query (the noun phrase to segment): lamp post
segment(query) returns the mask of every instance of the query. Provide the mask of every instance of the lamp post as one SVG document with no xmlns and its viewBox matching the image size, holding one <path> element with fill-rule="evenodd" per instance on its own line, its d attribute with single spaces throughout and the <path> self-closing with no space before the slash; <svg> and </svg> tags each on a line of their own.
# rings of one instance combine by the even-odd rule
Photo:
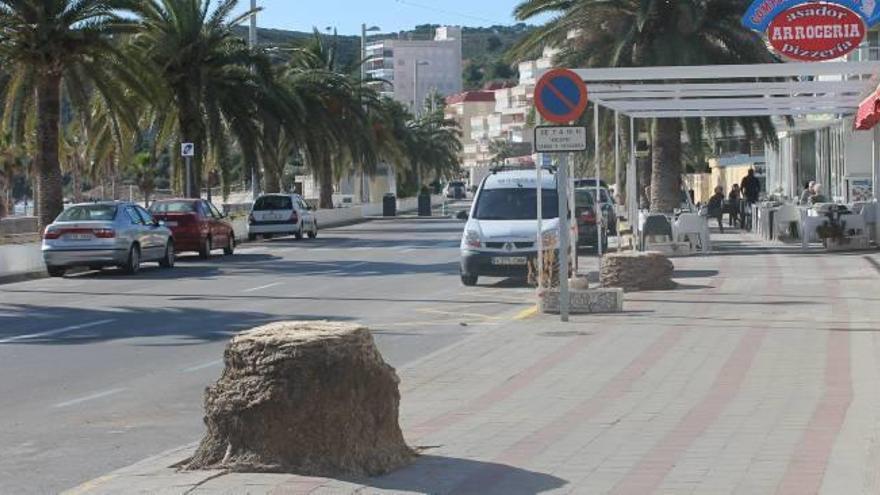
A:
<svg viewBox="0 0 880 495">
<path fill-rule="evenodd" d="M 257 7 L 257 0 L 251 0 L 250 5 L 252 14 L 251 14 L 249 22 L 249 30 L 248 45 L 251 50 L 255 50 L 258 42 L 257 35 L 257 17 L 256 13 Z M 258 174 L 257 171 L 258 163 L 254 163 L 251 172 L 251 185 L 253 201 L 256 201 L 259 194 Z"/>
<path fill-rule="evenodd" d="M 361 37 L 361 61 L 360 65 L 361 69 L 361 84 L 364 85 L 367 78 L 367 66 L 366 68 L 367 61 L 366 48 L 368 32 L 377 32 L 382 29 L 377 26 L 368 27 L 366 23 L 362 24 Z M 360 172 L 361 194 L 360 200 L 363 203 L 369 202 L 367 179 L 366 175 L 362 169 Z"/>
<path fill-rule="evenodd" d="M 419 99 L 419 66 L 427 66 L 431 64 L 427 61 L 415 60 L 414 65 L 414 82 L 413 86 L 414 96 L 414 112 L 417 119 L 421 119 L 421 108 L 422 106 Z M 419 162 L 416 167 L 417 179 L 417 184 L 420 193 L 422 184 L 421 169 L 421 165 Z"/>
</svg>

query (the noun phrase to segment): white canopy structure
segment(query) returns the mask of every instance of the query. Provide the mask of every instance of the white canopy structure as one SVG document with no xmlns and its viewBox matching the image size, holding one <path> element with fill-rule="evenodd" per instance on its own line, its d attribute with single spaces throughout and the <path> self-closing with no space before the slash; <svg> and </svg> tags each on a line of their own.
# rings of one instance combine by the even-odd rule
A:
<svg viewBox="0 0 880 495">
<path fill-rule="evenodd" d="M 598 116 L 599 105 L 630 118 L 631 131 L 636 119 L 703 117 L 743 117 L 747 116 L 792 117 L 807 117 L 813 115 L 855 115 L 861 101 L 878 87 L 876 77 L 880 70 L 880 62 L 824 62 L 820 63 L 790 63 L 743 65 L 693 66 L 581 69 L 574 70 L 587 84 L 590 99 Z M 637 216 L 638 200 L 635 157 L 635 136 L 630 132 L 631 159 L 627 169 L 627 204 L 631 220 Z M 598 172 L 600 151 L 597 138 L 595 142 Z M 880 177 L 876 158 L 873 165 L 875 179 Z M 620 170 L 619 155 L 615 150 L 618 171 Z"/>
</svg>

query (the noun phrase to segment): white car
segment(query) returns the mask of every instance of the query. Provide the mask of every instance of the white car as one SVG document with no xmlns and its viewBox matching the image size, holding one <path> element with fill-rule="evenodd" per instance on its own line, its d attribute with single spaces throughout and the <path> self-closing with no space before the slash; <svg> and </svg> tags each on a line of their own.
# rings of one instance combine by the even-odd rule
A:
<svg viewBox="0 0 880 495">
<path fill-rule="evenodd" d="M 537 257 L 537 173 L 533 170 L 495 172 L 485 178 L 477 192 L 462 236 L 460 272 L 462 283 L 467 286 L 476 285 L 480 276 L 516 278 L 527 279 L 529 263 Z M 558 202 L 556 174 L 544 170 L 541 188 L 542 195 L 543 241 L 546 250 L 557 245 L 558 229 Z"/>
<path fill-rule="evenodd" d="M 314 240 L 318 234 L 318 224 L 313 209 L 305 202 L 301 196 L 294 194 L 267 194 L 259 197 L 253 205 L 248 218 L 248 237 L 252 242 L 258 236 L 271 237 L 275 235 L 293 235 L 298 239 L 302 239 L 306 235 Z"/>
</svg>

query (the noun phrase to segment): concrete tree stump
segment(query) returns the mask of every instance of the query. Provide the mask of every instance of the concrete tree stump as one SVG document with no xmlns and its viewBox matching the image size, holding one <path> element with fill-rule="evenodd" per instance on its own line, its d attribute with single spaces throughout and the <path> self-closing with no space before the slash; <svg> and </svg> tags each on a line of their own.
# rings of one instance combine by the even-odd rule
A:
<svg viewBox="0 0 880 495">
<path fill-rule="evenodd" d="M 638 253 L 625 252 L 609 254 L 602 259 L 600 280 L 602 287 L 615 288 L 621 288 L 628 292 L 648 290 L 666 290 L 675 288 L 677 284 L 672 279 L 674 271 L 673 263 L 664 255 L 654 252 Z"/>
<path fill-rule="evenodd" d="M 184 469 L 222 469 L 238 472 L 275 472 L 317 476 L 373 476 L 386 473 L 409 463 L 416 455 L 405 443 L 398 421 L 399 380 L 394 369 L 384 362 L 368 329 L 357 325 L 325 322 L 281 322 L 257 328 L 234 337 L 224 352 L 225 368 L 220 379 L 206 390 L 204 402 L 207 433 Z"/>
</svg>

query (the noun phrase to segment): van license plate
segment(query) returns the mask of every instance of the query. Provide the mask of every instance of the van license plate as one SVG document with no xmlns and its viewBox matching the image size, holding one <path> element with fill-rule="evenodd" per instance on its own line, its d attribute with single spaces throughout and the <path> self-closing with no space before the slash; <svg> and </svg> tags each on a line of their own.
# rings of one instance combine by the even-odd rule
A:
<svg viewBox="0 0 880 495">
<path fill-rule="evenodd" d="M 527 257 L 496 257 L 492 259 L 492 265 L 509 266 L 521 266 L 527 264 Z"/>
</svg>

